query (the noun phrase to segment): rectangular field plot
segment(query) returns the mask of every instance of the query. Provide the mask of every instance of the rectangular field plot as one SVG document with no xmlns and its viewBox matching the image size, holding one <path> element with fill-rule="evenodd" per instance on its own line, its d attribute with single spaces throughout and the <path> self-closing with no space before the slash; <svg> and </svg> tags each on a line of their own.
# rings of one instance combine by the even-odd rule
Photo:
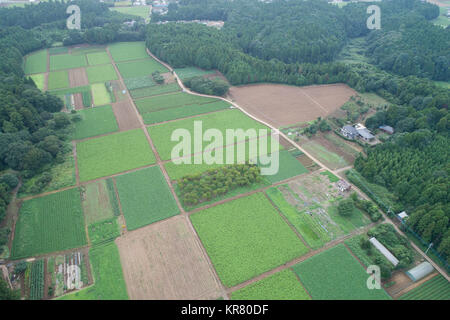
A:
<svg viewBox="0 0 450 320">
<path fill-rule="evenodd" d="M 95 52 L 86 54 L 86 55 L 89 65 L 94 65 L 107 64 L 111 62 L 109 56 L 106 52 L 102 51 L 100 52 Z"/>
<path fill-rule="evenodd" d="M 50 69 L 51 71 L 63 69 L 67 69 L 78 68 L 82 67 L 87 66 L 87 62 L 85 57 L 86 56 L 82 55 L 60 54 L 62 55 L 56 55 L 50 56 Z"/>
<path fill-rule="evenodd" d="M 147 165 L 155 163 L 155 157 L 151 150 L 147 140 L 143 131 L 139 129 L 135 129 L 98 138 L 84 141 L 77 144 L 78 166 L 81 181 L 87 181 Z"/>
<path fill-rule="evenodd" d="M 47 70 L 47 50 L 41 50 L 39 51 L 31 54 L 26 57 L 24 70 L 25 74 L 45 73 Z"/>
<path fill-rule="evenodd" d="M 40 74 L 34 74 L 29 77 L 34 81 L 38 89 L 43 90 L 44 90 L 45 84 L 45 79 L 46 75 L 44 73 Z"/>
<path fill-rule="evenodd" d="M 369 218 L 356 208 L 350 217 L 343 217 L 338 214 L 337 209 L 338 202 L 345 197 L 340 193 L 337 187 L 329 182 L 328 176 L 315 173 L 296 178 L 283 185 L 268 189 L 266 192 L 274 204 L 297 230 L 308 244 L 313 248 L 317 248 L 322 246 L 326 243 L 345 235 L 356 229 L 369 224 L 370 222 Z"/>
<path fill-rule="evenodd" d="M 148 59 L 133 61 L 117 63 L 117 66 L 123 78 L 131 78 L 140 77 L 153 74 L 153 72 L 158 71 L 161 73 L 169 72 L 165 67 L 155 60 L 150 58 L 146 58 Z"/>
<path fill-rule="evenodd" d="M 442 275 L 438 275 L 425 282 L 418 287 L 413 289 L 400 297 L 400 300 L 450 300 L 450 284 Z"/>
<path fill-rule="evenodd" d="M 84 210 L 86 223 L 89 225 L 96 222 L 107 220 L 120 215 L 119 207 L 112 179 L 108 179 L 93 183 L 82 187 L 82 206 Z"/>
<path fill-rule="evenodd" d="M 64 71 L 50 72 L 48 75 L 48 90 L 60 89 L 69 87 L 69 80 L 68 73 L 65 69 Z"/>
<path fill-rule="evenodd" d="M 149 127 L 148 130 L 156 147 L 159 154 L 163 160 L 170 160 L 171 158 L 172 149 L 180 142 L 176 141 L 171 141 L 171 136 L 174 131 L 178 129 L 185 129 L 189 131 L 192 138 L 194 131 L 194 121 L 201 125 L 204 131 L 210 128 L 216 129 L 222 132 L 225 138 L 226 129 L 241 129 L 245 131 L 248 129 L 255 129 L 246 139 L 255 139 L 262 134 L 258 129 L 267 129 L 265 134 L 269 134 L 269 129 L 265 126 L 248 117 L 243 113 L 236 109 L 232 110 L 225 110 L 221 112 L 217 112 L 193 118 L 186 119 Z M 215 145 L 221 146 L 239 142 L 236 137 L 228 141 L 224 141 Z M 191 148 L 192 154 L 196 153 L 194 149 L 194 139 L 191 139 Z M 208 142 L 203 142 L 203 149 L 211 143 Z"/>
<path fill-rule="evenodd" d="M 157 85 L 156 84 L 151 75 L 145 75 L 147 76 L 132 78 L 124 79 L 124 83 L 128 90 L 132 90 L 149 87 Z"/>
<path fill-rule="evenodd" d="M 120 12 L 120 13 L 132 15 L 140 17 L 145 19 L 149 17 L 150 11 L 150 6 L 138 6 L 134 7 L 120 7 L 110 8 L 110 10 Z"/>
<path fill-rule="evenodd" d="M 306 253 L 308 250 L 297 236 L 283 220 L 261 192 L 253 195 L 213 207 L 191 215 L 192 222 L 223 284 L 227 287 L 231 287 L 272 269 Z"/>
<path fill-rule="evenodd" d="M 89 81 L 89 83 L 94 83 L 105 82 L 111 80 L 117 80 L 118 78 L 113 66 L 110 64 L 104 64 L 106 65 L 102 65 L 90 67 L 87 68 L 87 74 Z"/>
<path fill-rule="evenodd" d="M 68 53 L 68 47 L 51 47 L 53 48 L 49 48 L 49 53 L 50 55 L 63 54 Z"/>
<path fill-rule="evenodd" d="M 156 166 L 137 171 L 116 177 L 117 188 L 128 230 L 133 230 L 141 227 L 167 218 L 175 215 L 179 213 L 177 205 L 160 169 Z"/>
<path fill-rule="evenodd" d="M 88 225 L 88 230 L 89 238 L 91 245 L 97 245 L 112 241 L 116 238 L 120 236 L 120 231 L 118 223 L 116 218 L 112 218 L 110 219 L 104 220 L 97 222 L 91 223 L 93 224 Z"/>
<path fill-rule="evenodd" d="M 203 104 L 212 102 L 219 101 L 219 99 L 202 97 L 189 94 L 181 92 L 182 93 L 177 93 L 159 96 L 157 97 L 150 97 L 142 99 L 136 100 L 135 102 L 141 114 L 171 108 L 195 104 Z"/>
<path fill-rule="evenodd" d="M 143 119 L 146 124 L 153 124 L 171 120 L 175 120 L 187 117 L 196 116 L 196 115 L 228 109 L 230 105 L 223 101 L 216 101 L 218 102 L 213 102 L 199 105 L 199 104 L 188 105 L 179 107 L 165 109 L 157 111 L 146 113 L 143 114 Z"/>
<path fill-rule="evenodd" d="M 266 178 L 272 183 L 276 183 L 289 178 L 309 172 L 294 156 L 292 156 L 290 152 L 286 150 L 282 150 L 276 154 L 272 154 L 274 157 L 278 157 L 279 167 L 276 174 L 272 175 L 267 175 Z M 260 165 L 263 167 L 268 167 L 265 165 Z"/>
<path fill-rule="evenodd" d="M 213 271 L 201 250 L 196 238 L 185 217 L 179 216 L 128 233 L 117 240 L 124 273 L 130 298 L 134 300 L 151 299 L 214 299 L 221 295 L 219 285 L 215 280 Z"/>
<path fill-rule="evenodd" d="M 181 89 L 177 83 L 170 83 L 172 84 L 156 85 L 135 89 L 130 91 L 130 93 L 133 99 L 137 99 L 145 97 L 153 96 L 163 94 L 175 92 L 180 91 Z"/>
<path fill-rule="evenodd" d="M 309 141 L 304 143 L 301 143 L 301 147 L 305 149 L 309 153 L 315 157 L 329 168 L 334 169 L 345 167 L 350 164 L 341 156 L 336 153 L 331 151 L 327 148 L 317 142 L 313 141 Z"/>
<path fill-rule="evenodd" d="M 80 197 L 79 189 L 75 188 L 69 190 L 30 200 L 24 202 L 20 210 L 19 219 L 16 225 L 12 254 L 14 258 L 20 258 L 80 247 L 86 245 L 86 239 L 83 214 Z"/>
<path fill-rule="evenodd" d="M 106 244 L 99 246 L 94 246 L 89 252 L 89 259 L 92 267 L 94 280 L 94 285 L 76 292 L 64 296 L 59 299 L 64 300 L 128 300 L 128 295 L 126 286 L 123 275 L 118 248 L 113 241 Z"/>
<path fill-rule="evenodd" d="M 264 279 L 258 281 L 232 293 L 230 298 L 233 300 L 310 300 L 311 298 L 302 286 L 294 272 L 290 269 L 286 269 Z"/>
<path fill-rule="evenodd" d="M 123 61 L 143 59 L 148 58 L 149 56 L 146 51 L 145 42 L 123 42 L 121 43 L 110 44 L 108 48 L 115 62 L 119 62 Z"/>
<path fill-rule="evenodd" d="M 324 300 L 381 300 L 390 299 L 389 295 L 383 289 L 377 290 L 370 290 L 367 286 L 367 280 L 368 276 L 365 270 L 355 258 L 349 252 L 344 245 L 341 244 L 326 251 L 317 254 L 303 262 L 296 265 L 292 268 L 299 277 L 301 281 L 313 299 Z"/>
<path fill-rule="evenodd" d="M 111 106 L 107 104 L 107 106 L 98 107 L 80 110 L 76 113 L 81 116 L 82 120 L 75 122 L 75 128 L 74 132 L 73 139 L 78 140 L 99 135 L 113 132 L 118 131 L 118 125 Z"/>
<path fill-rule="evenodd" d="M 111 100 L 110 95 L 104 83 L 96 83 L 91 85 L 93 97 L 94 105 L 99 106 L 111 103 Z"/>
<path fill-rule="evenodd" d="M 202 76 L 210 74 L 214 74 L 216 72 L 213 70 L 204 70 L 194 67 L 188 67 L 184 68 L 175 68 L 174 70 L 175 72 L 181 80 L 184 80 L 199 76 Z"/>
</svg>

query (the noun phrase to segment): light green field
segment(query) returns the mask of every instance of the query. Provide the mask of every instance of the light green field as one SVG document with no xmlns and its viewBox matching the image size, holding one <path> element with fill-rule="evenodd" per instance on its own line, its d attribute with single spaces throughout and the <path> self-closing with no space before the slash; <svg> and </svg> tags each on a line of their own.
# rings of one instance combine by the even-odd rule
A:
<svg viewBox="0 0 450 320">
<path fill-rule="evenodd" d="M 275 183 L 295 176 L 303 174 L 309 171 L 294 157 L 286 150 L 281 150 L 280 152 L 272 154 L 275 160 L 278 158 L 279 163 L 279 167 L 277 173 L 273 175 L 268 175 L 264 177 L 272 183 Z M 261 167 L 266 167 L 265 165 Z"/>
<path fill-rule="evenodd" d="M 104 83 L 96 83 L 91 85 L 93 97 L 94 105 L 99 106 L 105 105 L 111 103 L 111 100 L 110 95 Z"/>
<path fill-rule="evenodd" d="M 115 43 L 108 46 L 110 52 L 115 62 L 119 62 L 133 60 L 144 59 L 149 57 L 146 51 L 145 42 L 118 42 L 120 43 Z"/>
<path fill-rule="evenodd" d="M 68 72 L 65 70 L 61 70 L 63 71 L 51 72 L 48 75 L 48 90 L 62 89 L 65 88 L 69 87 L 69 83 Z"/>
<path fill-rule="evenodd" d="M 111 80 L 117 80 L 118 78 L 113 66 L 111 64 L 107 64 L 105 65 L 101 65 L 89 67 L 86 69 L 88 78 L 89 79 L 89 83 L 94 83 L 105 82 Z"/>
<path fill-rule="evenodd" d="M 128 300 L 128 295 L 125 281 L 123 276 L 123 272 L 121 266 L 120 257 L 118 249 L 114 242 L 110 242 L 107 244 L 93 247 L 89 252 L 89 259 L 92 267 L 94 280 L 94 285 L 76 292 L 64 296 L 57 299 L 64 300 Z"/>
<path fill-rule="evenodd" d="M 74 123 L 75 127 L 73 137 L 74 140 L 78 140 L 99 135 L 113 132 L 118 131 L 118 127 L 116 119 L 111 106 L 107 104 L 106 106 L 84 109 L 77 111 L 77 114 L 81 116 L 82 120 Z"/>
<path fill-rule="evenodd" d="M 153 72 L 158 71 L 161 73 L 165 73 L 169 71 L 159 63 L 153 59 L 147 57 L 147 59 L 135 61 L 123 62 L 117 63 L 117 66 L 123 78 L 131 78 L 140 77 L 153 74 Z"/>
<path fill-rule="evenodd" d="M 135 129 L 84 141 L 77 144 L 78 166 L 81 181 L 87 181 L 132 169 L 155 163 L 155 156 L 151 150 L 145 135 L 141 129 Z"/>
<path fill-rule="evenodd" d="M 195 67 L 188 67 L 184 68 L 175 68 L 174 70 L 177 75 L 181 80 L 185 80 L 191 78 L 215 73 L 215 71 L 213 70 L 206 71 Z"/>
<path fill-rule="evenodd" d="M 82 55 L 60 54 L 62 55 L 54 55 L 50 56 L 50 70 L 53 71 L 57 70 L 66 69 L 78 68 L 87 66 L 86 56 Z"/>
<path fill-rule="evenodd" d="M 112 180 L 109 179 L 85 185 L 82 189 L 84 193 L 82 204 L 85 215 L 85 220 L 88 225 L 98 222 L 110 219 L 120 214 Z"/>
<path fill-rule="evenodd" d="M 180 91 L 181 89 L 177 83 L 170 83 L 172 84 L 159 85 L 155 85 L 147 87 L 137 88 L 139 89 L 130 90 L 130 93 L 133 99 L 135 99 L 157 95 L 175 92 Z"/>
<path fill-rule="evenodd" d="M 248 137 L 253 138 L 270 133 L 267 127 L 250 118 L 240 111 L 236 109 L 231 110 L 226 110 L 196 117 L 153 126 L 149 127 L 148 130 L 157 149 L 159 154 L 163 160 L 170 160 L 173 148 L 180 142 L 178 141 L 171 141 L 171 137 L 174 131 L 178 129 L 185 129 L 193 138 L 194 128 L 194 122 L 201 124 L 204 131 L 210 128 L 213 128 L 221 131 L 224 138 L 226 129 L 242 129 L 245 131 L 248 129 L 255 129 L 256 135 L 252 134 Z M 218 142 L 217 147 L 238 142 L 236 138 L 229 141 Z M 188 154 L 196 153 L 194 149 L 194 139 L 191 139 L 191 152 Z M 211 143 L 203 141 L 203 151 Z M 267 131 L 259 132 L 259 129 L 267 129 Z"/>
<path fill-rule="evenodd" d="M 320 161 L 322 162 L 330 168 L 333 169 L 341 168 L 349 165 L 345 159 L 337 154 L 328 150 L 320 144 L 314 141 L 309 141 L 301 145 L 305 150 L 310 153 Z"/>
<path fill-rule="evenodd" d="M 161 171 L 158 166 L 155 166 L 116 177 L 117 187 L 123 212 L 128 230 L 133 230 L 144 226 L 170 217 L 179 214 L 179 210 L 173 196 Z"/>
<path fill-rule="evenodd" d="M 262 193 L 259 193 L 222 204 L 199 212 L 190 216 L 192 222 L 223 284 L 228 288 L 236 285 L 283 264 L 306 253 L 308 250 L 301 241 L 279 215 Z"/>
<path fill-rule="evenodd" d="M 150 13 L 150 6 L 138 6 L 134 7 L 118 7 L 110 8 L 111 10 L 126 14 L 137 16 L 145 19 L 149 17 Z"/>
<path fill-rule="evenodd" d="M 80 247 L 86 244 L 86 237 L 85 233 L 83 212 L 81 206 L 80 194 L 78 187 L 46 196 L 29 200 L 24 202 L 20 210 L 19 219 L 16 226 L 12 250 L 12 255 L 15 259 Z"/>
<path fill-rule="evenodd" d="M 59 54 L 63 54 L 68 53 L 68 47 L 51 47 L 53 48 L 49 48 L 49 53 L 50 55 Z"/>
<path fill-rule="evenodd" d="M 24 70 L 25 74 L 45 73 L 47 70 L 47 50 L 40 50 L 40 51 L 33 53 L 26 57 Z"/>
<path fill-rule="evenodd" d="M 43 90 L 44 90 L 45 82 L 45 74 L 34 74 L 29 77 L 34 81 L 38 89 Z"/>
<path fill-rule="evenodd" d="M 102 51 L 103 52 L 95 52 L 86 54 L 86 55 L 89 65 L 95 65 L 106 64 L 110 63 L 110 59 L 107 53 Z"/>
<path fill-rule="evenodd" d="M 284 270 L 266 278 L 258 281 L 232 293 L 230 298 L 233 300 L 312 300 L 300 283 L 293 271 L 289 269 Z"/>
<path fill-rule="evenodd" d="M 195 104 L 203 104 L 213 102 L 217 102 L 221 100 L 213 98 L 209 98 L 197 96 L 182 92 L 178 92 L 180 93 L 176 93 L 153 97 L 149 97 L 137 100 L 135 102 L 141 114 L 166 109 L 183 106 Z"/>
<path fill-rule="evenodd" d="M 302 283 L 313 299 L 324 300 L 384 300 L 391 298 L 383 289 L 377 290 L 372 290 L 368 289 L 367 284 L 368 275 L 366 271 L 350 253 L 342 243 L 326 251 L 317 254 L 303 262 L 296 265 L 292 268 L 299 277 Z"/>
</svg>

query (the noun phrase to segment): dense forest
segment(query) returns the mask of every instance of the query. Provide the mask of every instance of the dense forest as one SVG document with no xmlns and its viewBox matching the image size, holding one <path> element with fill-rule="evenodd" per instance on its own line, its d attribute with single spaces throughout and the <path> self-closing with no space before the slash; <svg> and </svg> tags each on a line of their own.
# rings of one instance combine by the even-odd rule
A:
<svg viewBox="0 0 450 320">
<path fill-rule="evenodd" d="M 375 129 L 382 124 L 392 125 L 398 133 L 387 142 L 369 150 L 366 157 L 360 156 L 354 166 L 369 181 L 384 186 L 396 195 L 399 201 L 395 210 L 406 209 L 410 215 L 409 224 L 427 241 L 433 241 L 435 248 L 445 257 L 450 258 L 450 213 L 448 189 L 450 172 L 448 151 L 450 126 L 448 111 L 450 100 L 450 90 L 436 86 L 430 79 L 449 80 L 450 43 L 449 30 L 434 26 L 429 21 L 440 13 L 436 6 L 416 0 L 384 1 L 380 4 L 383 18 L 381 30 L 368 30 L 366 26 L 366 4 L 351 3 L 341 9 L 318 1 L 274 1 L 268 4 L 257 1 L 232 1 L 183 0 L 171 7 L 167 16 L 153 17 L 152 22 L 165 20 L 220 19 L 225 21 L 224 28 L 218 30 L 195 24 L 151 24 L 148 29 L 147 46 L 160 58 L 176 67 L 193 66 L 221 71 L 233 85 L 260 82 L 269 82 L 301 85 L 343 82 L 361 92 L 374 92 L 388 100 L 391 105 L 385 110 L 380 110 L 366 121 L 368 128 Z M 337 53 L 349 39 L 365 36 L 367 46 L 366 55 L 371 63 L 344 64 L 334 61 Z M 321 22 L 327 27 L 330 19 L 335 30 L 318 27 Z M 304 12 L 316 12 L 321 14 L 307 15 Z"/>
<path fill-rule="evenodd" d="M 12 190 L 19 184 L 19 178 L 28 179 L 41 172 L 43 167 L 64 161 L 64 153 L 68 152 L 67 146 L 69 118 L 66 114 L 58 113 L 63 107 L 63 102 L 55 96 L 38 90 L 32 80 L 24 77 L 22 66 L 23 56 L 33 51 L 51 46 L 55 42 L 69 42 L 76 38 L 79 43 L 86 42 L 102 43 L 120 38 L 128 40 L 144 37 L 144 27 L 139 30 L 122 30 L 120 24 L 129 17 L 110 12 L 107 6 L 98 2 L 82 0 L 70 3 L 78 4 L 84 12 L 82 30 L 68 33 L 66 26 L 66 13 L 67 3 L 53 1 L 32 5 L 28 5 L 23 8 L 0 8 L 0 102 L 0 172 L 0 226 L 4 225 L 4 219 Z M 0 231 L 0 251 L 8 238 L 9 230 L 4 226 Z M 37 184 L 49 183 L 47 176 L 45 181 L 36 180 Z M 111 30 L 115 30 L 109 38 L 105 35 L 111 34 Z"/>
</svg>

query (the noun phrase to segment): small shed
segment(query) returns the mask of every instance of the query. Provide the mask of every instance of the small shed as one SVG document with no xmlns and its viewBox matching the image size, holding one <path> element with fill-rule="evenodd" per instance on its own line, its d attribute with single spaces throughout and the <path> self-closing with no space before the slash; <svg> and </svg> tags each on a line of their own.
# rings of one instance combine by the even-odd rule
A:
<svg viewBox="0 0 450 320">
<path fill-rule="evenodd" d="M 382 244 L 374 237 L 373 237 L 369 239 L 369 240 L 382 255 L 384 256 L 396 267 L 399 262 L 399 260 Z"/>
<path fill-rule="evenodd" d="M 356 129 L 352 126 L 350 125 L 346 125 L 342 127 L 341 130 L 342 135 L 350 139 L 355 139 L 358 137 L 358 133 Z"/>
<path fill-rule="evenodd" d="M 404 211 L 403 211 L 397 215 L 401 220 L 404 220 L 409 217 L 407 213 Z"/>
<path fill-rule="evenodd" d="M 406 273 L 411 280 L 415 282 L 423 278 L 428 275 L 434 271 L 434 270 L 433 266 L 428 262 L 426 261 L 409 270 Z"/>
<path fill-rule="evenodd" d="M 339 180 L 337 183 L 337 186 L 341 192 L 348 191 L 350 191 L 351 187 L 351 186 L 347 181 L 343 180 Z"/>
<path fill-rule="evenodd" d="M 384 125 L 383 125 L 379 127 L 379 129 L 388 134 L 392 135 L 394 132 L 394 128 L 390 126 Z"/>
</svg>

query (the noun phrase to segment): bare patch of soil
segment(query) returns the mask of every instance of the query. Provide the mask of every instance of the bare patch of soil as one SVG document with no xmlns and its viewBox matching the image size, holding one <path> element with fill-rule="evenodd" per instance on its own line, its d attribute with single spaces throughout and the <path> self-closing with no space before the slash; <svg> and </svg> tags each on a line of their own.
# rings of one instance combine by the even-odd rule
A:
<svg viewBox="0 0 450 320">
<path fill-rule="evenodd" d="M 132 129 L 140 128 L 140 123 L 130 101 L 128 100 L 123 100 L 112 104 L 113 111 L 117 120 L 120 131 L 124 131 Z"/>
<path fill-rule="evenodd" d="M 89 83 L 85 69 L 86 68 L 79 68 L 75 69 L 69 69 L 68 73 L 69 75 L 69 79 L 70 87 L 74 87 L 85 86 L 89 84 Z"/>
</svg>

